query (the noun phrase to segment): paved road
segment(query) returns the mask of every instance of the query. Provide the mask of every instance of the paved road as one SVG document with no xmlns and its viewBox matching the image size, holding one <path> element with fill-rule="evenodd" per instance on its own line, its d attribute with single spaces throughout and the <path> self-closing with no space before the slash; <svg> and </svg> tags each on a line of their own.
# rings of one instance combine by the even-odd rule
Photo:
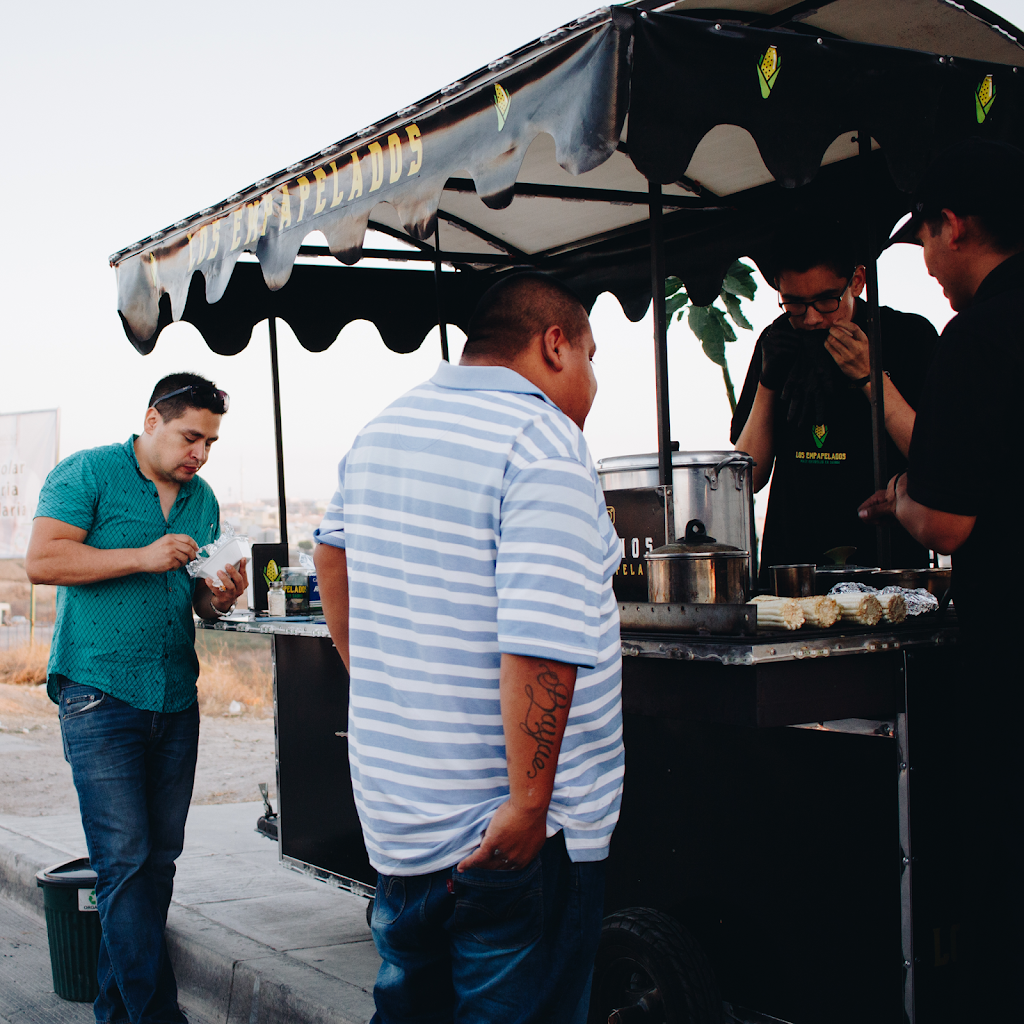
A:
<svg viewBox="0 0 1024 1024">
<path fill-rule="evenodd" d="M 94 1018 L 91 1004 L 67 1002 L 53 992 L 52 979 L 45 925 L 42 920 L 11 901 L 0 898 L 0 1024 L 93 1024 Z M 192 1024 L 210 1024 L 190 1012 L 189 1017 Z"/>
</svg>

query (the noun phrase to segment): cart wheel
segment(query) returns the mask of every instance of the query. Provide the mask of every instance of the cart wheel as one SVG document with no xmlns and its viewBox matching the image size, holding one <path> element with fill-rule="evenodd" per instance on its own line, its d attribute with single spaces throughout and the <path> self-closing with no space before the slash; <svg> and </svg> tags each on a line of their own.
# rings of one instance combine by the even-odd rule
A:
<svg viewBox="0 0 1024 1024">
<path fill-rule="evenodd" d="M 724 1019 L 721 998 L 708 960 L 692 936 L 671 916 L 649 908 L 630 908 L 605 917 L 595 964 L 588 1024 L 722 1024 Z"/>
<path fill-rule="evenodd" d="M 368 900 L 366 910 L 366 918 L 367 926 L 372 928 L 372 918 L 374 906 L 374 899 L 372 898 Z"/>
</svg>

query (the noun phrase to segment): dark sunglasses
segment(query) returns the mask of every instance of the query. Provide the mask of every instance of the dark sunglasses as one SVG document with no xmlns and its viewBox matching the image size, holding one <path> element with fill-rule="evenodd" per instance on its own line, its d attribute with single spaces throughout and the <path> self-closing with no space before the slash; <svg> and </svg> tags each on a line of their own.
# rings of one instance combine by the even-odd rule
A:
<svg viewBox="0 0 1024 1024">
<path fill-rule="evenodd" d="M 154 402 L 154 406 L 183 394 L 189 394 L 191 397 L 205 401 L 213 400 L 222 403 L 221 415 L 229 410 L 230 399 L 228 393 L 220 389 L 195 385 L 190 385 L 178 389 L 162 396 Z"/>
</svg>

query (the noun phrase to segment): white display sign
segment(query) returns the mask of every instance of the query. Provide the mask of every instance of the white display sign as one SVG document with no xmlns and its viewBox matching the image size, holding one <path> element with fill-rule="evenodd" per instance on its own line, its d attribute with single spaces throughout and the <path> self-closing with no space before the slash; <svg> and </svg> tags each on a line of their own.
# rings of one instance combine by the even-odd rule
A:
<svg viewBox="0 0 1024 1024">
<path fill-rule="evenodd" d="M 21 413 L 0 414 L 0 559 L 25 557 L 40 491 L 47 475 L 57 463 L 59 428 L 59 409 Z"/>
</svg>

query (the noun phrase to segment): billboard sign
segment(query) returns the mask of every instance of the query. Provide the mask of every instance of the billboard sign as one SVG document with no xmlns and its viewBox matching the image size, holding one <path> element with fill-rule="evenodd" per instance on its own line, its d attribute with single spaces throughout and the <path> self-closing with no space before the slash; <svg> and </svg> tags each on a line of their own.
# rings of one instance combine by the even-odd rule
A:
<svg viewBox="0 0 1024 1024">
<path fill-rule="evenodd" d="M 42 485 L 57 461 L 59 432 L 59 409 L 20 413 L 0 414 L 0 559 L 25 557 L 33 519 Z"/>
</svg>

